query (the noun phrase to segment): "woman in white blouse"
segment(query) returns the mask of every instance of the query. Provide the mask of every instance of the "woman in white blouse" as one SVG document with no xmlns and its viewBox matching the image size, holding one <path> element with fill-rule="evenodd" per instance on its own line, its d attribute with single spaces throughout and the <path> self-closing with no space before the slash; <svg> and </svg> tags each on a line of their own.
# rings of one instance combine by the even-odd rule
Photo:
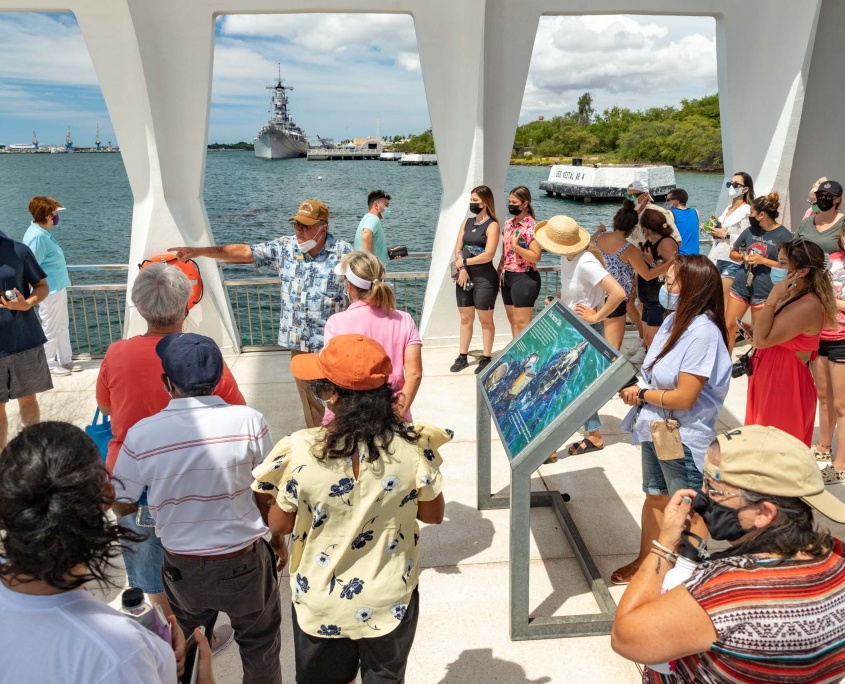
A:
<svg viewBox="0 0 845 684">
<path fill-rule="evenodd" d="M 732 245 L 743 231 L 750 226 L 749 217 L 751 203 L 754 199 L 753 181 L 750 175 L 744 172 L 737 172 L 726 184 L 731 202 L 721 214 L 718 227 L 714 227 L 710 233 L 714 240 L 713 246 L 708 256 L 718 269 L 722 280 L 723 294 L 725 302 L 727 302 L 736 272 L 740 269 L 740 264 L 731 260 L 730 255 Z"/>
</svg>

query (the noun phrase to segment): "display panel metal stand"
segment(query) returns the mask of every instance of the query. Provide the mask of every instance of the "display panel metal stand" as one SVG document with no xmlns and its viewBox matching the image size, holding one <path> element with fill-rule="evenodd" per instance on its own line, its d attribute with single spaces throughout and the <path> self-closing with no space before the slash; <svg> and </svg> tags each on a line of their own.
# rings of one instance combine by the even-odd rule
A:
<svg viewBox="0 0 845 684">
<path fill-rule="evenodd" d="M 611 632 L 616 606 L 566 506 L 569 496 L 560 492 L 531 492 L 531 477 L 540 465 L 582 426 L 586 420 L 635 377 L 636 368 L 560 302 L 556 301 L 537 317 L 479 377 L 477 393 L 477 497 L 479 510 L 510 508 L 510 637 L 515 640 L 602 635 Z M 531 507 L 552 507 L 601 612 L 590 614 L 531 618 L 529 612 L 529 556 Z M 510 488 L 492 494 L 491 452 L 492 422 L 496 424 L 511 467 Z"/>
</svg>

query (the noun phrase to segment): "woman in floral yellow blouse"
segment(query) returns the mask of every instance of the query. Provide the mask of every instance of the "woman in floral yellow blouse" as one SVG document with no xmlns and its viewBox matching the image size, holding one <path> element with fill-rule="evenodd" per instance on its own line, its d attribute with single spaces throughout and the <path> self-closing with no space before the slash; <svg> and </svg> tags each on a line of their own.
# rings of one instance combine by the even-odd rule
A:
<svg viewBox="0 0 845 684">
<path fill-rule="evenodd" d="M 373 340 L 359 335 L 344 335 L 333 338 L 319 354 L 305 354 L 292 358 L 291 370 L 298 379 L 313 382 L 315 395 L 330 407 L 336 418 L 327 426 L 299 431 L 279 442 L 265 462 L 254 471 L 253 490 L 276 497 L 268 513 L 268 523 L 274 535 L 291 534 L 291 583 L 294 606 L 293 623 L 297 683 L 346 684 L 354 679 L 360 666 L 363 682 L 402 681 L 418 618 L 419 521 L 440 524 L 445 511 L 438 448 L 451 439 L 451 433 L 432 426 L 406 423 L 395 413 L 396 395 L 388 382 L 392 365 L 382 346 Z"/>
</svg>

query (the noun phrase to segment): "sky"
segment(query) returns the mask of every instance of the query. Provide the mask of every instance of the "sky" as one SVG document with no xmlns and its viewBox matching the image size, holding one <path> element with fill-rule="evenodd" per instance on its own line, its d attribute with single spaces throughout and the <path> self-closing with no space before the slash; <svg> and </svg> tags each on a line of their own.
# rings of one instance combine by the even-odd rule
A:
<svg viewBox="0 0 845 684">
<path fill-rule="evenodd" d="M 264 87 L 273 83 L 282 63 L 282 76 L 291 87 L 290 109 L 297 123 L 312 137 L 344 138 L 414 134 L 430 127 L 412 17 L 405 15 L 307 14 L 299 15 L 227 15 L 217 20 L 208 142 L 250 141 L 267 117 L 270 92 Z M 579 96 L 589 90 L 597 112 L 616 105 L 633 109 L 670 105 L 716 92 L 715 21 L 711 18 L 679 17 L 586 16 L 540 18 L 519 123 L 574 110 Z M 41 144 L 62 144 L 69 124 L 76 146 L 93 145 L 97 123 L 103 143 L 115 139 L 108 113 L 83 39 L 73 14 L 0 13 L 0 144 L 29 143 L 35 129 Z"/>
</svg>

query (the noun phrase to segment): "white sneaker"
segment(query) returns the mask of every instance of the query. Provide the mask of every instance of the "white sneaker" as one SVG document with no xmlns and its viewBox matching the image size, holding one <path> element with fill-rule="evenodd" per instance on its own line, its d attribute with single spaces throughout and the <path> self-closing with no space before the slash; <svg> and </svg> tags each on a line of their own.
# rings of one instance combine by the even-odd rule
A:
<svg viewBox="0 0 845 684">
<path fill-rule="evenodd" d="M 820 471 L 825 485 L 837 484 L 845 481 L 845 471 L 841 471 L 834 468 L 833 464 L 829 464 Z"/>
<path fill-rule="evenodd" d="M 83 369 L 81 365 L 77 364 L 70 362 L 72 363 L 65 364 L 64 363 L 62 367 L 72 372 L 81 372 Z"/>
<path fill-rule="evenodd" d="M 58 367 L 51 368 L 50 371 L 51 374 L 57 376 L 66 376 L 71 374 L 71 370 L 65 367 L 61 366 L 56 366 Z"/>
<path fill-rule="evenodd" d="M 638 339 L 634 340 L 627 345 L 623 345 L 622 352 L 625 356 L 629 358 L 637 354 L 640 349 L 644 349 L 644 347 L 641 339 L 637 338 Z"/>
<path fill-rule="evenodd" d="M 640 347 L 634 354 L 628 357 L 630 362 L 635 365 L 641 365 L 645 358 L 647 352 L 644 347 Z"/>
</svg>

